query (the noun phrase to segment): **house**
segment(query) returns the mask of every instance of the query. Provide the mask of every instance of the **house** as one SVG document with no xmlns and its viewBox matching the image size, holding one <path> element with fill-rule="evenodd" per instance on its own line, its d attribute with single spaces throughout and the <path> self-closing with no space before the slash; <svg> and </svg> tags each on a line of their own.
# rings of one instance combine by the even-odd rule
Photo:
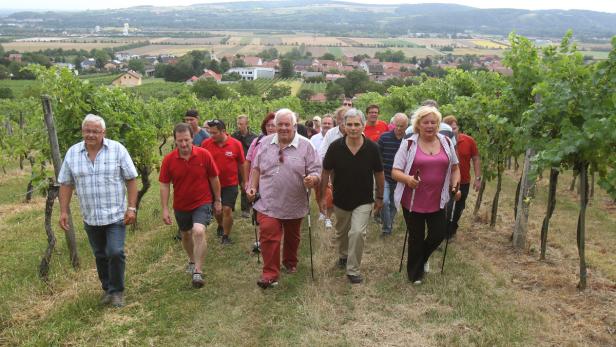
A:
<svg viewBox="0 0 616 347">
<path fill-rule="evenodd" d="M 155 73 L 155 67 L 151 65 L 146 65 L 144 68 L 145 76 L 148 77 L 154 77 Z"/>
<path fill-rule="evenodd" d="M 118 65 L 111 62 L 107 62 L 103 67 L 104 69 L 108 71 L 112 71 L 118 69 Z"/>
<path fill-rule="evenodd" d="M 16 53 L 11 53 L 10 55 L 9 53 L 8 59 L 9 61 L 22 62 L 22 54 Z"/>
<path fill-rule="evenodd" d="M 241 78 L 244 80 L 268 79 L 273 79 L 276 71 L 272 68 L 256 67 L 243 67 L 241 68 L 232 68 L 227 71 L 227 73 L 236 73 L 240 74 Z"/>
<path fill-rule="evenodd" d="M 192 86 L 195 82 L 199 80 L 199 78 L 193 75 L 192 77 L 185 81 L 186 84 L 190 86 Z"/>
<path fill-rule="evenodd" d="M 120 61 L 127 61 L 131 59 L 131 55 L 129 52 L 123 51 L 121 52 L 116 52 L 114 55 L 115 59 L 119 60 Z"/>
<path fill-rule="evenodd" d="M 88 58 L 80 63 L 81 68 L 84 70 L 88 70 L 95 69 L 96 67 L 96 60 L 93 58 Z"/>
<path fill-rule="evenodd" d="M 132 70 L 129 70 L 129 71 L 121 75 L 114 80 L 112 81 L 112 85 L 117 86 L 127 87 L 131 87 L 138 86 L 142 84 L 142 75 Z"/>
<path fill-rule="evenodd" d="M 204 69 L 204 73 L 200 76 L 199 75 L 199 79 L 213 78 L 214 79 L 218 82 L 220 82 L 222 79 L 222 75 L 213 71 L 208 69 Z"/>
<path fill-rule="evenodd" d="M 339 69 L 343 66 L 340 62 L 333 60 L 321 60 L 315 59 L 312 65 L 317 71 L 320 71 L 327 72 L 331 70 Z"/>
<path fill-rule="evenodd" d="M 271 68 L 278 69 L 279 61 L 279 59 L 274 59 L 270 61 L 266 61 L 262 63 L 262 67 L 267 67 Z"/>
<path fill-rule="evenodd" d="M 345 76 L 341 74 L 326 74 L 325 77 L 326 81 L 334 81 L 340 78 L 344 78 Z"/>
<path fill-rule="evenodd" d="M 144 59 L 146 64 L 153 65 L 157 65 L 159 63 L 158 58 L 159 57 L 153 56 L 147 56 L 142 59 Z"/>
<path fill-rule="evenodd" d="M 384 69 L 383 65 L 379 63 L 380 64 L 369 64 L 368 67 L 368 71 L 369 75 L 380 76 L 380 75 L 384 75 Z"/>
<path fill-rule="evenodd" d="M 247 57 L 243 57 L 242 59 L 246 65 L 247 66 L 261 66 L 263 65 L 263 61 L 260 57 L 254 56 L 245 56 Z"/>
<path fill-rule="evenodd" d="M 173 64 L 177 63 L 177 59 L 174 55 L 170 55 L 166 54 L 160 56 L 160 62 L 166 64 Z"/>
<path fill-rule="evenodd" d="M 303 71 L 302 70 L 301 75 L 304 79 L 307 78 L 312 78 L 323 77 L 323 72 L 317 72 Z"/>
<path fill-rule="evenodd" d="M 70 70 L 74 70 L 75 69 L 75 65 L 70 63 L 63 63 L 59 62 L 61 63 L 55 63 L 54 66 L 57 66 L 59 68 L 66 68 Z"/>
<path fill-rule="evenodd" d="M 325 93 L 317 93 L 313 95 L 312 95 L 310 99 L 311 102 L 326 102 L 327 100 Z"/>
</svg>

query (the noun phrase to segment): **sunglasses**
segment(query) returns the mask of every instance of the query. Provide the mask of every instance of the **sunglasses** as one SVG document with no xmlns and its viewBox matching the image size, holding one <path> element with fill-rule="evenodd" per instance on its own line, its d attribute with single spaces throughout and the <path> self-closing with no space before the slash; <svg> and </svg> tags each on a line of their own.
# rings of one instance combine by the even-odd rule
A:
<svg viewBox="0 0 616 347">
<path fill-rule="evenodd" d="M 212 120 L 207 122 L 208 126 L 216 126 L 216 127 L 221 125 L 225 125 L 224 124 L 221 120 L 215 119 L 216 120 Z"/>
<path fill-rule="evenodd" d="M 282 149 L 279 149 L 278 156 L 279 154 L 279 161 L 280 163 L 284 163 L 284 154 Z"/>
<path fill-rule="evenodd" d="M 343 106 L 347 106 L 351 107 L 352 105 L 352 103 L 343 103 Z"/>
</svg>

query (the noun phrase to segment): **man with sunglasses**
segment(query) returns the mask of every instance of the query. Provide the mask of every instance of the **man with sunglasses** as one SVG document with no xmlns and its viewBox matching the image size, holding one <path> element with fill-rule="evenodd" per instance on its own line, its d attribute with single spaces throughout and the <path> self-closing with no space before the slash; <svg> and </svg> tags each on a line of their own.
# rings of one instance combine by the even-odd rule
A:
<svg viewBox="0 0 616 347">
<path fill-rule="evenodd" d="M 308 139 L 299 135 L 296 130 L 297 116 L 290 109 L 281 109 L 274 114 L 277 133 L 263 137 L 258 153 L 253 162 L 250 181 L 251 186 L 247 192 L 248 200 L 253 201 L 260 227 L 260 234 L 259 238 L 263 260 L 262 274 L 257 283 L 263 289 L 277 285 L 280 272 L 280 248 L 283 241 L 283 257 L 282 262 L 288 274 L 297 273 L 298 255 L 301 222 L 304 216 L 309 212 L 308 189 L 319 187 L 320 160 L 317 153 Z"/>
<path fill-rule="evenodd" d="M 244 151 L 241 142 L 227 134 L 225 123 L 221 120 L 215 119 L 207 123 L 210 128 L 210 138 L 202 142 L 201 147 L 209 151 L 213 158 L 219 170 L 219 176 L 221 189 L 222 207 L 222 215 L 216 215 L 216 219 L 218 224 L 217 235 L 221 237 L 221 244 L 227 245 L 232 243 L 229 236 L 233 225 L 233 215 L 238 193 L 238 187 L 240 180 L 240 176 L 247 177 L 248 168 L 245 160 Z"/>
</svg>

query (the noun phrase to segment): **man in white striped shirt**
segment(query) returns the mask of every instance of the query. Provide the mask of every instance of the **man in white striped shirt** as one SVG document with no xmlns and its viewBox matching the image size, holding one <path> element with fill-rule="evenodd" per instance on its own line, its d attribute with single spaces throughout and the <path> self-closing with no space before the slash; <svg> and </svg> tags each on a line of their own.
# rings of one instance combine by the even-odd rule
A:
<svg viewBox="0 0 616 347">
<path fill-rule="evenodd" d="M 97 270 L 104 294 L 101 303 L 120 307 L 124 305 L 123 293 L 124 285 L 125 256 L 124 252 L 125 226 L 134 223 L 136 218 L 137 187 L 136 180 L 138 173 L 126 148 L 120 143 L 105 138 L 105 121 L 99 116 L 88 114 L 82 122 L 82 134 L 84 140 L 70 147 L 66 154 L 58 179 L 61 185 L 59 193 L 60 209 L 60 227 L 65 230 L 69 230 L 68 213 L 72 193 L 76 188 L 84 223 L 84 228 L 95 256 Z M 125 196 L 128 190 L 128 209 Z"/>
</svg>

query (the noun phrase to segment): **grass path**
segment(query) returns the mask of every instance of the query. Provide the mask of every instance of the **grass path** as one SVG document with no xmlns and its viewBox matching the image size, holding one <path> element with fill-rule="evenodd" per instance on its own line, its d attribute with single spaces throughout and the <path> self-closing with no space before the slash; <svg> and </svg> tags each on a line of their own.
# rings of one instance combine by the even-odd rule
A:
<svg viewBox="0 0 616 347">
<path fill-rule="evenodd" d="M 301 256 L 297 275 L 283 275 L 278 288 L 263 291 L 254 284 L 261 271 L 249 249 L 254 237 L 249 220 L 237 219 L 233 234 L 234 246 L 222 247 L 210 226 L 205 268 L 206 286 L 198 291 L 190 287 L 189 276 L 183 272 L 186 260 L 180 245 L 171 239 L 175 229 L 159 222 L 157 185 L 145 196 L 138 229 L 127 233 L 127 306 L 121 309 L 102 308 L 98 303 L 100 291 L 93 260 L 82 226 L 78 225 L 77 238 L 83 267 L 75 272 L 70 267 L 63 237 L 56 228 L 58 244 L 53 257 L 50 284 L 44 285 L 35 275 L 45 242 L 43 227 L 43 198 L 38 198 L 31 204 L 22 204 L 18 193 L 26 182 L 27 174 L 15 174 L 0 180 L 0 271 L 0 345 L 46 346 L 51 345 L 151 345 L 160 346 L 235 345 L 327 345 L 346 346 L 385 345 L 398 346 L 479 345 L 483 346 L 570 345 L 614 345 L 615 307 L 614 258 L 602 255 L 602 247 L 609 250 L 616 246 L 616 230 L 607 228 L 616 222 L 614 214 L 603 202 L 605 197 L 599 194 L 589 210 L 589 239 L 590 289 L 583 293 L 575 291 L 576 252 L 570 237 L 576 238 L 570 223 L 575 223 L 575 204 L 572 195 L 562 192 L 554 219 L 547 262 L 537 262 L 536 234 L 530 236 L 529 251 L 518 255 L 509 248 L 508 235 L 512 217 L 510 202 L 514 187 L 513 175 L 505 180 L 499 224 L 493 231 L 480 221 L 473 221 L 467 209 L 459 237 L 449 248 L 445 275 L 438 274 L 442 253 L 437 251 L 431 260 L 433 271 L 421 287 L 412 286 L 397 271 L 404 228 L 400 219 L 392 237 L 380 239 L 377 225 L 371 223 L 362 268 L 366 281 L 357 287 L 349 285 L 342 270 L 335 268 L 336 255 L 331 233 L 314 221 L 313 234 L 315 281 L 311 280 L 306 226 L 302 230 Z M 543 204 L 540 192 L 531 219 L 532 229 L 536 229 Z M 74 205 L 75 220 L 80 220 L 78 208 Z M 490 200 L 492 192 L 488 190 L 485 201 Z M 317 220 L 313 205 L 313 221 Z"/>
</svg>

